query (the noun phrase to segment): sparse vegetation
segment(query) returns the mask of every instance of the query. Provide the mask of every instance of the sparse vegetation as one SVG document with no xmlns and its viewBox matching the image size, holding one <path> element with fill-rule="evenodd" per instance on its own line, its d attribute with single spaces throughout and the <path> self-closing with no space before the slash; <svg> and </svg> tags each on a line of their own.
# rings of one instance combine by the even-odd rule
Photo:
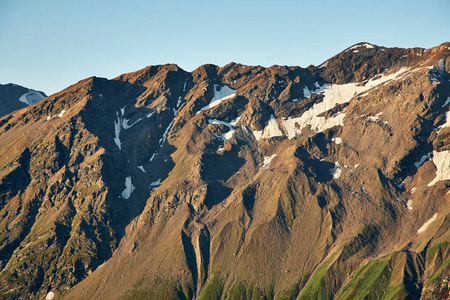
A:
<svg viewBox="0 0 450 300">
<path fill-rule="evenodd" d="M 428 265 L 435 257 L 436 253 L 438 250 L 448 246 L 449 244 L 449 242 L 447 241 L 443 241 L 445 242 L 438 243 L 429 248 L 427 252 L 427 259 Z"/>
<path fill-rule="evenodd" d="M 223 292 L 224 284 L 221 278 L 220 277 L 220 272 L 217 271 L 213 273 L 211 277 L 208 281 L 205 287 L 201 293 L 198 299 L 201 300 L 210 300 L 221 299 Z"/>
<path fill-rule="evenodd" d="M 143 278 L 134 285 L 133 289 L 127 292 L 124 296 L 120 298 L 121 300 L 136 299 L 136 300 L 140 299 L 144 300 L 161 299 L 176 300 L 180 299 L 179 291 L 175 288 L 178 284 L 172 279 L 158 278 L 151 280 L 148 278 Z"/>
<path fill-rule="evenodd" d="M 357 270 L 348 284 L 345 285 L 338 298 L 343 300 L 346 299 L 382 299 L 385 295 L 389 287 L 391 275 L 390 262 L 389 257 L 384 259 L 378 259 L 364 265 Z M 394 291 L 390 291 L 391 295 L 397 293 Z"/>
</svg>

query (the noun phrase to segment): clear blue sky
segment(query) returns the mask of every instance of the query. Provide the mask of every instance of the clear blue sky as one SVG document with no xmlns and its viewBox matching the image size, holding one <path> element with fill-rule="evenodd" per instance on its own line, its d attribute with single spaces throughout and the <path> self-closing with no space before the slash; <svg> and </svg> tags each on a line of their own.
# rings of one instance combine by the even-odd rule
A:
<svg viewBox="0 0 450 300">
<path fill-rule="evenodd" d="M 317 65 L 351 45 L 363 41 L 390 47 L 433 47 L 450 40 L 450 0 L 379 0 L 373 1 L 355 0 L 267 1 L 261 0 L 193 1 L 83 0 L 0 0 L 0 83 L 15 83 L 51 94 L 87 77 L 97 76 L 110 78 L 156 64 L 175 63 L 189 72 L 204 63 L 213 63 L 222 66 L 232 61 L 250 65 L 270 66 L 274 64 L 306 66 L 312 64 Z"/>
</svg>

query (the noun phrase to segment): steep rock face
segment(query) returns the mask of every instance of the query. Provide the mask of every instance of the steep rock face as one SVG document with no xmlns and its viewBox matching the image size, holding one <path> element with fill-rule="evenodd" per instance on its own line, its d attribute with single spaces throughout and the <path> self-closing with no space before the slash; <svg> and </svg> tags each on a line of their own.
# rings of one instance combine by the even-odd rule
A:
<svg viewBox="0 0 450 300">
<path fill-rule="evenodd" d="M 46 96 L 43 92 L 31 90 L 27 88 L 18 85 L 12 84 L 6 84 L 4 85 L 0 84 L 0 117 L 1 117 L 19 109 L 32 105 L 40 101 L 46 97 Z"/>
<path fill-rule="evenodd" d="M 441 297 L 446 291 L 448 239 L 446 229 L 448 210 L 448 122 L 446 113 L 450 104 L 449 43 L 428 50 L 387 48 L 361 43 L 349 48 L 317 67 L 253 67 L 232 63 L 222 67 L 203 65 L 190 74 L 173 65 L 153 66 L 109 80 L 98 78 L 84 80 L 30 108 L 0 119 L 0 159 L 1 292 L 4 298 L 43 295 L 51 291 L 64 298 L 159 298 L 204 299 L 264 297 L 282 299 L 345 298 L 352 299 L 369 293 L 373 297 Z"/>
</svg>

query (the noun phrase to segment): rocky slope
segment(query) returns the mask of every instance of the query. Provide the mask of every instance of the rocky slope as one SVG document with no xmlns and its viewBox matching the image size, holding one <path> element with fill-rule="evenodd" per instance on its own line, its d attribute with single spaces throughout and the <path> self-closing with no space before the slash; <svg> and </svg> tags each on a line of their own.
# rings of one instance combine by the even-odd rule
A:
<svg viewBox="0 0 450 300">
<path fill-rule="evenodd" d="M 26 88 L 18 85 L 12 84 L 6 84 L 4 85 L 0 84 L 0 118 L 12 112 L 26 107 L 34 104 L 40 101 L 46 97 L 45 93 Z"/>
<path fill-rule="evenodd" d="M 254 299 L 262 297 L 268 299 L 406 299 L 442 299 L 449 296 L 449 228 L 450 147 L 449 143 L 450 121 L 447 116 L 450 104 L 450 42 L 431 49 L 386 48 L 360 42 L 316 67 L 254 67 L 231 63 L 221 68 L 205 64 L 189 74 L 175 65 L 153 66 L 109 80 L 95 77 L 84 80 L 30 107 L 0 119 L 0 299 L 11 299 L 32 297 L 62 299 Z"/>
</svg>

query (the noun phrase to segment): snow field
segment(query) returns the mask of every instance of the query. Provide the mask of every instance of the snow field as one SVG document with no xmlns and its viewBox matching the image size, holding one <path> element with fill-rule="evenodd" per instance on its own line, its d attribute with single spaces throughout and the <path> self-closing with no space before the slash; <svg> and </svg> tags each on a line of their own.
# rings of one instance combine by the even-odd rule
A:
<svg viewBox="0 0 450 300">
<path fill-rule="evenodd" d="M 55 294 L 53 294 L 55 293 L 51 291 L 49 292 L 48 293 L 45 298 L 46 300 L 50 300 L 54 299 Z"/>
<path fill-rule="evenodd" d="M 440 152 L 438 152 L 434 150 L 432 160 L 435 165 L 437 169 L 435 178 L 428 184 L 429 187 L 432 186 L 438 182 L 444 180 L 449 180 L 450 178 L 450 152 L 449 150 Z"/>
<path fill-rule="evenodd" d="M 435 213 L 428 221 L 423 224 L 423 226 L 418 229 L 417 233 L 419 234 L 425 231 L 430 224 L 437 218 L 438 214 L 439 213 Z"/>
<path fill-rule="evenodd" d="M 337 138 L 332 138 L 332 141 L 337 144 L 341 144 L 342 143 L 342 139 L 339 137 L 335 137 Z"/>
<path fill-rule="evenodd" d="M 408 68 L 403 68 L 392 74 L 377 76 L 367 81 L 365 85 L 357 83 L 352 83 L 340 85 L 332 84 L 326 84 L 321 86 L 316 82 L 316 90 L 312 91 L 305 87 L 303 91 L 306 96 L 310 96 L 315 93 L 321 93 L 324 97 L 322 101 L 314 104 L 311 108 L 306 111 L 299 117 L 293 118 L 289 117 L 281 122 L 282 131 L 276 119 L 272 116 L 265 128 L 261 131 L 253 131 L 254 136 L 258 141 L 263 138 L 285 135 L 290 139 L 301 133 L 305 127 L 310 126 L 313 131 L 320 132 L 339 125 L 343 126 L 343 120 L 345 116 L 345 111 L 336 114 L 329 118 L 324 117 L 319 115 L 332 109 L 337 105 L 348 103 L 354 96 L 365 92 L 374 87 L 392 80 L 396 78 L 409 70 Z"/>
<path fill-rule="evenodd" d="M 430 157 L 431 159 L 431 154 L 429 153 L 430 154 L 426 154 L 422 156 L 420 160 L 414 163 L 415 167 L 418 168 L 424 164 L 422 163 L 425 163 Z"/>
<path fill-rule="evenodd" d="M 255 138 L 258 141 L 263 138 L 267 139 L 273 137 L 279 136 L 283 136 L 284 135 L 280 128 L 276 118 L 272 115 L 271 116 L 266 126 L 263 130 L 257 131 L 252 131 Z"/>
<path fill-rule="evenodd" d="M 333 177 L 333 179 L 337 179 L 341 176 L 342 172 L 342 168 L 340 166 L 339 162 L 335 162 L 335 166 L 331 169 L 330 168 L 330 173 Z"/>
<path fill-rule="evenodd" d="M 412 201 L 411 199 L 407 201 L 407 208 L 410 212 L 413 208 L 413 205 L 412 207 L 413 203 L 413 199 Z"/>
<path fill-rule="evenodd" d="M 121 124 L 121 119 L 118 113 L 116 113 L 117 119 L 117 121 L 114 121 L 115 134 L 114 141 L 119 149 L 120 151 L 121 149 L 121 142 L 120 138 Z"/>
<path fill-rule="evenodd" d="M 263 164 L 261 168 L 261 169 L 265 169 L 266 168 L 270 165 L 272 161 L 277 155 L 278 154 L 274 154 L 270 156 L 264 156 L 263 159 L 264 159 Z"/>
<path fill-rule="evenodd" d="M 240 117 L 238 117 L 238 118 L 228 123 L 220 120 L 214 119 L 212 119 L 208 120 L 208 123 L 213 124 L 220 124 L 228 127 L 229 129 L 229 131 L 228 132 L 221 135 L 219 135 L 215 134 L 215 136 L 223 140 L 224 142 L 227 141 L 233 137 L 235 132 L 235 128 L 240 119 Z"/>
<path fill-rule="evenodd" d="M 45 96 L 39 92 L 35 91 L 30 91 L 30 92 L 23 94 L 18 100 L 28 105 L 32 105 L 40 101 L 45 98 Z"/>
<path fill-rule="evenodd" d="M 200 109 L 201 110 L 196 113 L 198 114 L 203 111 L 216 106 L 220 104 L 223 101 L 234 97 L 235 96 L 237 91 L 232 89 L 229 87 L 225 85 L 221 88 L 219 88 L 219 85 L 215 84 L 214 87 L 214 96 L 213 98 L 208 105 Z"/>
</svg>

